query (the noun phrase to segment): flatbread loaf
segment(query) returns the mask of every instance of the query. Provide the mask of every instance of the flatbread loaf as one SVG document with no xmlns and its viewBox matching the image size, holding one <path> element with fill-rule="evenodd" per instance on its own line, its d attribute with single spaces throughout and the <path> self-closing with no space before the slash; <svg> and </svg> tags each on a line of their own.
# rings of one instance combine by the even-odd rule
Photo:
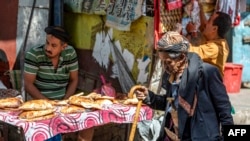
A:
<svg viewBox="0 0 250 141">
<path fill-rule="evenodd" d="M 71 96 L 69 99 L 68 103 L 71 104 L 72 104 L 76 105 L 81 106 L 82 101 L 83 102 L 88 103 L 93 103 L 94 102 L 93 99 L 87 98 L 89 97 L 81 96 Z"/>
<path fill-rule="evenodd" d="M 17 108 L 23 103 L 21 99 L 17 97 L 12 97 L 8 98 L 0 99 L 0 108 Z"/>
<path fill-rule="evenodd" d="M 108 99 L 98 99 L 100 100 L 96 100 L 95 103 L 99 105 L 101 107 L 103 107 L 103 105 L 110 105 L 114 103 L 110 100 Z"/>
<path fill-rule="evenodd" d="M 71 104 L 84 107 L 85 108 L 90 108 L 101 109 L 101 106 L 95 103 L 94 100 L 85 96 L 71 96 L 69 99 L 69 104 Z"/>
<path fill-rule="evenodd" d="M 80 113 L 85 112 L 85 108 L 78 106 L 73 105 L 70 105 L 62 107 L 61 111 L 60 109 L 61 113 L 67 114 L 74 113 Z"/>
<path fill-rule="evenodd" d="M 102 95 L 94 92 L 91 93 L 86 96 L 87 97 L 93 99 L 97 99 L 102 97 Z"/>
<path fill-rule="evenodd" d="M 49 101 L 50 100 L 40 99 L 38 100 L 30 100 L 23 103 L 19 108 L 19 109 L 24 110 L 42 110 L 51 109 L 55 108 L 53 106 Z"/>
<path fill-rule="evenodd" d="M 51 100 L 50 103 L 55 106 L 64 106 L 68 105 L 68 100 Z"/>
<path fill-rule="evenodd" d="M 54 109 L 47 109 L 45 110 L 37 110 L 39 111 L 34 110 L 28 111 L 23 111 L 21 114 L 20 112 L 19 118 L 24 119 L 31 119 L 43 116 L 50 114 L 54 112 Z"/>
<path fill-rule="evenodd" d="M 112 100 L 112 101 L 116 99 L 114 97 L 106 96 L 102 96 L 97 98 L 94 100 L 99 100 L 103 99 L 101 100 L 107 99 L 108 100 Z"/>
<path fill-rule="evenodd" d="M 20 111 L 21 110 L 17 107 L 15 108 L 0 108 L 0 111 L 7 112 L 12 111 L 12 112 L 16 111 Z"/>
<path fill-rule="evenodd" d="M 28 119 L 25 119 L 23 120 L 31 122 L 36 121 L 47 120 L 52 118 L 57 115 L 54 113 L 49 114 L 44 116 Z"/>
</svg>

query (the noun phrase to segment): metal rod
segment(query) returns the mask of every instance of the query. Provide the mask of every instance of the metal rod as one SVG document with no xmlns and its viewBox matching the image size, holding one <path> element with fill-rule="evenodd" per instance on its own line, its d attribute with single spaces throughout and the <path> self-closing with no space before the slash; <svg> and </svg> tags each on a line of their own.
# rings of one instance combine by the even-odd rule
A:
<svg viewBox="0 0 250 141">
<path fill-rule="evenodd" d="M 32 19 L 35 6 L 36 2 L 36 0 L 34 0 L 33 3 L 30 15 L 28 24 L 24 40 L 21 51 L 20 59 L 20 63 L 21 79 L 21 94 L 23 98 L 24 101 L 28 100 L 27 99 L 25 92 L 24 85 L 25 81 L 24 83 L 24 59 L 25 53 L 27 42 L 28 37 L 31 24 Z"/>
</svg>

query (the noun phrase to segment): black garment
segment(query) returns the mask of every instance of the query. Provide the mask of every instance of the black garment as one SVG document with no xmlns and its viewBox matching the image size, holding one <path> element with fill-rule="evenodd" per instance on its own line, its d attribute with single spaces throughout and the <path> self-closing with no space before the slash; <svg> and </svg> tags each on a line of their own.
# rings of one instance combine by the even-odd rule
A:
<svg viewBox="0 0 250 141">
<path fill-rule="evenodd" d="M 179 135 L 180 140 L 186 140 L 190 132 L 190 140 L 195 141 L 215 141 L 220 140 L 220 125 L 224 125 L 233 124 L 233 119 L 231 113 L 231 105 L 224 85 L 219 71 L 216 67 L 207 63 L 203 63 L 199 56 L 194 53 L 188 53 L 188 68 L 184 71 L 179 87 L 179 95 L 184 99 L 191 105 L 193 105 L 194 94 L 197 93 L 197 104 L 195 110 L 194 115 L 190 117 L 186 111 L 179 105 L 178 107 Z M 167 91 L 167 95 L 156 95 L 150 91 L 148 96 L 143 102 L 148 105 L 152 108 L 157 110 L 161 110 L 165 111 L 167 103 L 166 98 L 172 95 L 170 91 L 169 91 L 171 83 L 168 80 L 168 73 L 163 75 L 162 87 Z M 168 117 L 166 111 L 165 117 L 163 121 L 161 130 L 161 134 L 158 141 L 163 141 L 165 134 L 164 128 L 167 124 L 170 119 Z"/>
</svg>

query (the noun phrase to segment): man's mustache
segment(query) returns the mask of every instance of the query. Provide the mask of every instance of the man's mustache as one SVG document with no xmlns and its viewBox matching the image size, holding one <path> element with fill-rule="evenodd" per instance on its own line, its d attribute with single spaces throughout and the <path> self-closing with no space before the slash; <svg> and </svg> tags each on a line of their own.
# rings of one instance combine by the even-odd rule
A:
<svg viewBox="0 0 250 141">
<path fill-rule="evenodd" d="M 46 53 L 51 54 L 53 53 L 51 51 L 47 51 L 46 49 Z"/>
</svg>

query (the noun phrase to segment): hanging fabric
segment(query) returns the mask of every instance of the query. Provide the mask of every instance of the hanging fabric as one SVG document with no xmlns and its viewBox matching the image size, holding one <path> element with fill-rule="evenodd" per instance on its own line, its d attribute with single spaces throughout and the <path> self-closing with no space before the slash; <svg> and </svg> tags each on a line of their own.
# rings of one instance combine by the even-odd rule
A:
<svg viewBox="0 0 250 141">
<path fill-rule="evenodd" d="M 117 1 L 112 2 L 107 9 L 106 24 L 107 27 L 114 28 L 118 30 L 125 31 L 130 31 L 130 27 L 132 22 L 138 19 L 142 14 L 142 6 L 143 0 L 129 1 L 119 0 L 115 0 Z"/>
<path fill-rule="evenodd" d="M 233 25 L 234 26 L 239 24 L 240 17 L 239 8 L 239 0 L 217 0 L 216 6 L 216 10 L 219 11 L 229 14 L 231 17 Z"/>
<path fill-rule="evenodd" d="M 177 23 L 181 23 L 182 15 L 182 8 L 178 8 L 170 11 L 167 11 L 164 0 L 160 0 L 160 14 L 159 12 L 160 16 L 160 34 L 164 33 L 168 31 L 174 30 Z"/>
<path fill-rule="evenodd" d="M 166 7 L 168 11 L 180 8 L 182 7 L 182 0 L 166 0 Z"/>
<path fill-rule="evenodd" d="M 160 16 L 159 18 L 160 14 L 160 5 L 159 1 L 161 0 L 154 0 L 154 47 L 156 47 L 156 43 L 157 43 L 160 37 L 159 36 L 160 28 L 159 24 L 160 26 Z"/>
<path fill-rule="evenodd" d="M 97 33 L 96 34 L 96 38 L 93 49 L 92 55 L 93 57 L 99 65 L 107 70 L 108 68 L 109 63 L 110 65 L 109 57 L 111 53 L 111 50 L 109 44 L 109 40 L 108 36 L 105 35 L 105 31 L 103 31 L 105 30 L 101 31 Z"/>
<path fill-rule="evenodd" d="M 199 4 L 197 0 L 193 0 L 191 1 L 187 4 L 185 5 L 184 10 L 186 13 L 190 22 L 191 22 L 195 25 L 195 29 L 192 34 L 194 34 L 191 36 L 195 37 L 199 36 L 198 35 L 200 24 L 200 9 Z"/>
<path fill-rule="evenodd" d="M 124 59 L 121 53 L 115 44 L 111 41 L 110 40 L 110 44 L 112 52 L 112 56 L 114 63 L 114 69 L 116 69 L 117 76 L 121 86 L 123 94 L 124 93 L 128 93 L 130 90 L 136 83 L 131 72 L 128 67 L 125 60 Z"/>
<path fill-rule="evenodd" d="M 153 0 L 144 0 L 143 5 L 143 12 L 144 10 L 143 15 L 143 16 L 154 17 L 154 4 Z"/>
<path fill-rule="evenodd" d="M 156 48 L 156 44 L 161 37 L 165 32 L 173 30 L 176 28 L 176 24 L 179 23 L 181 23 L 182 15 L 182 7 L 169 11 L 167 9 L 165 0 L 154 0 L 154 20 L 155 24 L 154 26 L 155 38 L 154 43 Z"/>
<path fill-rule="evenodd" d="M 109 5 L 111 0 L 63 0 L 64 5 L 66 10 L 70 12 L 77 13 L 93 14 L 100 15 L 106 15 L 106 11 Z"/>
</svg>

